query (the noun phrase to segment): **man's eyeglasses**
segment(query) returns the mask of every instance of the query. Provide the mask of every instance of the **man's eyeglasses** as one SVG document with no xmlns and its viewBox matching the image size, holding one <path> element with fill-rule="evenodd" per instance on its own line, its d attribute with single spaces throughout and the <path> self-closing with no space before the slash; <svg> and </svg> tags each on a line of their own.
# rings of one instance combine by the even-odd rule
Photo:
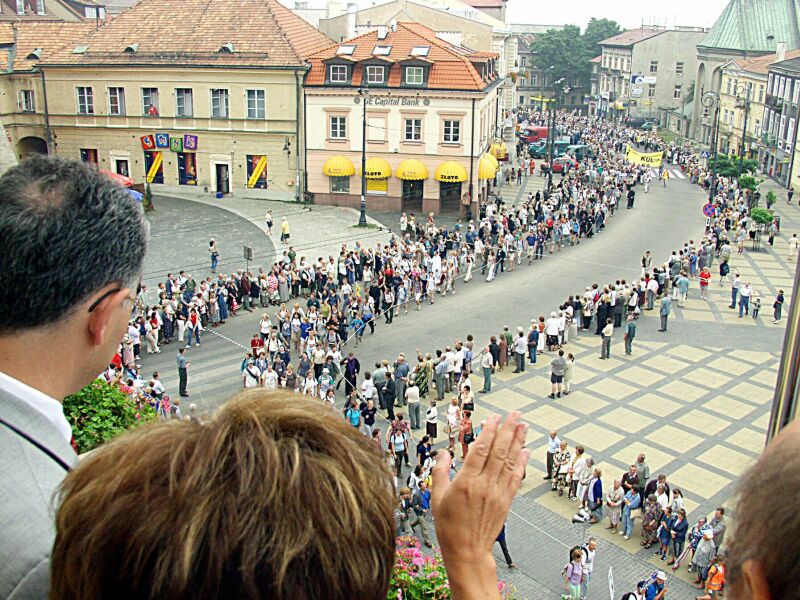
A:
<svg viewBox="0 0 800 600">
<path fill-rule="evenodd" d="M 96 301 L 92 303 L 88 309 L 89 313 L 93 312 L 100 304 L 104 300 L 108 297 L 119 292 L 124 288 L 120 287 L 116 287 L 108 291 L 99 297 Z M 134 306 L 136 303 L 137 297 L 142 288 L 140 283 L 137 287 L 136 295 L 132 296 L 127 296 L 126 299 L 130 300 Z"/>
</svg>

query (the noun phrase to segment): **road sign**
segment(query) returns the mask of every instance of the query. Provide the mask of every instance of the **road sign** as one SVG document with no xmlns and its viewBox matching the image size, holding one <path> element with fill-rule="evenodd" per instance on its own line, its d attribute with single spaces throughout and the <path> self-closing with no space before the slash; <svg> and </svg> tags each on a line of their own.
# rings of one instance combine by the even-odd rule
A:
<svg viewBox="0 0 800 600">
<path fill-rule="evenodd" d="M 710 155 L 708 151 L 703 151 L 701 154 L 701 158 L 705 159 L 709 158 Z"/>
<path fill-rule="evenodd" d="M 615 593 L 613 573 L 613 567 L 610 566 L 608 572 L 608 580 L 610 596 L 610 600 L 615 600 Z"/>
<path fill-rule="evenodd" d="M 705 216 L 710 218 L 714 216 L 715 212 L 714 206 L 712 204 L 708 203 L 703 206 L 703 207 L 702 211 Z"/>
</svg>

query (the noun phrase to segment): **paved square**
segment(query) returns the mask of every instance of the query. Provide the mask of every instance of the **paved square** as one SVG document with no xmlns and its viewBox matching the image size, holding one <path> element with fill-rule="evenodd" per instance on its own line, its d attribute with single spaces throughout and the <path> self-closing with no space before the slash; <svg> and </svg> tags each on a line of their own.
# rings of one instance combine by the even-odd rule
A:
<svg viewBox="0 0 800 600">
<path fill-rule="evenodd" d="M 560 410 L 554 406 L 546 404 L 534 409 L 524 414 L 523 418 L 529 422 L 545 430 L 559 429 L 577 420 L 579 417 L 574 414 Z"/>
<path fill-rule="evenodd" d="M 683 344 L 685 345 L 679 345 L 671 348 L 669 354 L 674 357 L 682 358 L 696 363 L 700 362 L 711 354 L 710 352 L 691 346 Z"/>
<path fill-rule="evenodd" d="M 718 445 L 697 457 L 699 461 L 737 477 L 741 476 L 743 472 L 755 462 L 754 458 L 740 452 Z"/>
<path fill-rule="evenodd" d="M 609 405 L 609 403 L 599 398 L 595 395 L 587 393 L 580 390 L 572 392 L 568 395 L 561 398 L 558 404 L 566 409 L 577 412 L 584 415 L 588 415 Z"/>
<path fill-rule="evenodd" d="M 706 368 L 699 368 L 691 371 L 688 377 L 692 381 L 709 388 L 716 389 L 727 385 L 732 379 L 732 377 L 721 373 L 712 369 Z"/>
<path fill-rule="evenodd" d="M 659 429 L 647 435 L 646 438 L 661 445 L 663 447 L 674 451 L 679 454 L 688 452 L 704 440 L 700 437 L 671 425 L 664 425 Z"/>
<path fill-rule="evenodd" d="M 673 461 L 675 457 L 674 455 L 657 449 L 650 445 L 638 441 L 630 444 L 612 456 L 624 465 L 629 465 L 633 463 L 640 453 L 645 454 L 646 462 L 650 468 L 650 474 L 651 478 L 655 476 L 663 470 L 664 466 Z"/>
<path fill-rule="evenodd" d="M 756 431 L 749 428 L 743 428 L 727 436 L 725 441 L 738 447 L 756 454 L 760 454 L 764 449 L 766 442 L 766 435 L 762 432 Z"/>
<path fill-rule="evenodd" d="M 628 405 L 638 409 L 649 415 L 656 415 L 665 417 L 683 407 L 681 404 L 667 399 L 663 396 L 651 393 L 647 393 L 629 402 Z"/>
<path fill-rule="evenodd" d="M 518 410 L 536 401 L 535 397 L 524 396 L 509 389 L 503 389 L 491 392 L 485 395 L 478 394 L 476 398 L 476 406 L 485 403 L 490 404 L 507 412 Z"/>
<path fill-rule="evenodd" d="M 635 433 L 655 422 L 654 420 L 641 412 L 628 409 L 624 407 L 619 407 L 608 413 L 600 416 L 599 420 L 626 432 Z"/>
<path fill-rule="evenodd" d="M 676 422 L 702 433 L 707 438 L 718 434 L 730 425 L 729 421 L 720 418 L 712 415 L 705 411 L 699 409 L 695 409 L 676 419 Z"/>
<path fill-rule="evenodd" d="M 605 378 L 589 386 L 587 389 L 595 393 L 613 398 L 619 399 L 624 398 L 638 391 L 638 389 L 629 385 L 614 380 L 610 377 L 605 377 Z"/>
<path fill-rule="evenodd" d="M 710 368 L 715 369 L 727 374 L 742 375 L 753 368 L 752 364 L 745 363 L 731 358 L 723 357 L 719 357 L 706 365 Z M 752 318 L 748 320 L 752 322 Z M 733 354 L 735 355 L 735 350 Z"/>
<path fill-rule="evenodd" d="M 602 451 L 611 446 L 623 440 L 624 436 L 615 433 L 604 427 L 592 423 L 588 423 L 566 433 L 565 437 L 570 440 L 583 445 L 589 450 L 596 451 Z"/>
<path fill-rule="evenodd" d="M 752 405 L 719 395 L 704 403 L 703 407 L 706 411 L 710 411 L 717 414 L 738 420 L 753 412 L 754 408 Z"/>
<path fill-rule="evenodd" d="M 683 402 L 692 402 L 709 392 L 708 390 L 681 380 L 674 380 L 658 388 L 658 392 L 676 400 Z"/>
<path fill-rule="evenodd" d="M 522 391 L 528 392 L 532 395 L 531 400 L 543 397 L 550 393 L 551 387 L 549 376 L 545 376 L 537 374 L 533 376 L 529 375 L 523 380 L 514 382 L 514 387 Z"/>
<path fill-rule="evenodd" d="M 759 404 L 770 404 L 773 399 L 774 393 L 771 389 L 752 384 L 746 381 L 742 381 L 729 389 L 727 393 L 747 401 Z M 767 379 L 763 374 L 760 378 Z M 771 376 L 768 381 L 772 380 Z"/>
<path fill-rule="evenodd" d="M 720 490 L 731 482 L 729 478 L 718 475 L 703 467 L 694 464 L 688 463 L 675 471 L 668 476 L 668 480 L 673 490 L 676 486 L 683 491 L 687 491 L 705 499 L 710 498 L 717 494 Z"/>
<path fill-rule="evenodd" d="M 689 366 L 689 363 L 679 360 L 673 356 L 661 355 L 657 355 L 642 362 L 641 365 L 656 369 L 665 373 L 671 374 L 681 370 Z"/>
<path fill-rule="evenodd" d="M 647 369 L 637 366 L 633 366 L 619 372 L 615 373 L 615 376 L 623 379 L 636 385 L 652 386 L 665 378 L 665 375 L 651 369 Z"/>
</svg>

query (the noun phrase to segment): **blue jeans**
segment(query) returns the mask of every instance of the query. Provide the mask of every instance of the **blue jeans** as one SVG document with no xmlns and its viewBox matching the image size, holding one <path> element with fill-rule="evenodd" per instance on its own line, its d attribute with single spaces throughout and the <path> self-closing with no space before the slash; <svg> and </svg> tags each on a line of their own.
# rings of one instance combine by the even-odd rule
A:
<svg viewBox="0 0 800 600">
<path fill-rule="evenodd" d="M 732 287 L 731 292 L 731 303 L 730 307 L 733 308 L 736 306 L 736 302 L 738 293 L 738 288 Z"/>
<path fill-rule="evenodd" d="M 592 572 L 587 573 L 584 571 L 585 578 L 581 584 L 581 597 L 585 599 L 588 595 L 588 586 L 591 580 Z"/>
<path fill-rule="evenodd" d="M 218 263 L 218 256 L 212 253 L 211 258 L 211 270 L 216 272 L 216 268 Z"/>
<path fill-rule="evenodd" d="M 529 346 L 528 349 L 529 357 L 530 361 L 532 364 L 536 364 L 537 360 L 537 346 L 535 345 L 533 346 Z"/>
<path fill-rule="evenodd" d="M 196 343 L 200 345 L 199 327 L 195 327 L 187 329 L 188 333 L 187 344 L 186 342 L 187 347 L 191 345 L 192 339 L 192 335 L 195 334 Z"/>
<path fill-rule="evenodd" d="M 745 313 L 749 313 L 749 297 L 744 296 L 740 296 L 739 301 L 739 317 L 743 316 L 743 310 Z"/>
<path fill-rule="evenodd" d="M 482 388 L 484 392 L 489 392 L 491 389 L 491 368 L 487 367 L 482 368 L 484 380 L 483 388 Z"/>
<path fill-rule="evenodd" d="M 632 516 L 632 511 L 626 507 L 623 511 L 623 531 L 626 536 L 631 536 L 634 530 L 634 524 Z"/>
</svg>

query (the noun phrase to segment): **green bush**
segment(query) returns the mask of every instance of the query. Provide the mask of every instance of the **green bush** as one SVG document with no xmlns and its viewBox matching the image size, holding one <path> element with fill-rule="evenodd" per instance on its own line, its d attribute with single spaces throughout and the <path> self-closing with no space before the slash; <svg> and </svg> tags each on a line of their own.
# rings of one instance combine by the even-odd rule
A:
<svg viewBox="0 0 800 600">
<path fill-rule="evenodd" d="M 760 183 L 761 182 L 754 177 L 749 175 L 743 175 L 738 178 L 738 184 L 740 189 L 747 190 L 756 191 Z"/>
<path fill-rule="evenodd" d="M 766 199 L 767 207 L 769 208 L 776 202 L 777 198 L 775 192 L 770 190 L 771 191 L 768 191 L 766 195 Z"/>
<path fill-rule="evenodd" d="M 79 453 L 85 453 L 95 448 L 111 438 L 143 423 L 155 420 L 156 414 L 152 407 L 145 403 L 140 406 L 115 385 L 110 384 L 102 379 L 98 379 L 76 393 L 64 399 L 63 406 L 65 416 L 71 425 L 74 438 Z"/>
<path fill-rule="evenodd" d="M 750 215 L 754 223 L 761 225 L 767 225 L 773 222 L 774 217 L 772 211 L 762 208 L 757 207 L 752 209 Z"/>
</svg>

